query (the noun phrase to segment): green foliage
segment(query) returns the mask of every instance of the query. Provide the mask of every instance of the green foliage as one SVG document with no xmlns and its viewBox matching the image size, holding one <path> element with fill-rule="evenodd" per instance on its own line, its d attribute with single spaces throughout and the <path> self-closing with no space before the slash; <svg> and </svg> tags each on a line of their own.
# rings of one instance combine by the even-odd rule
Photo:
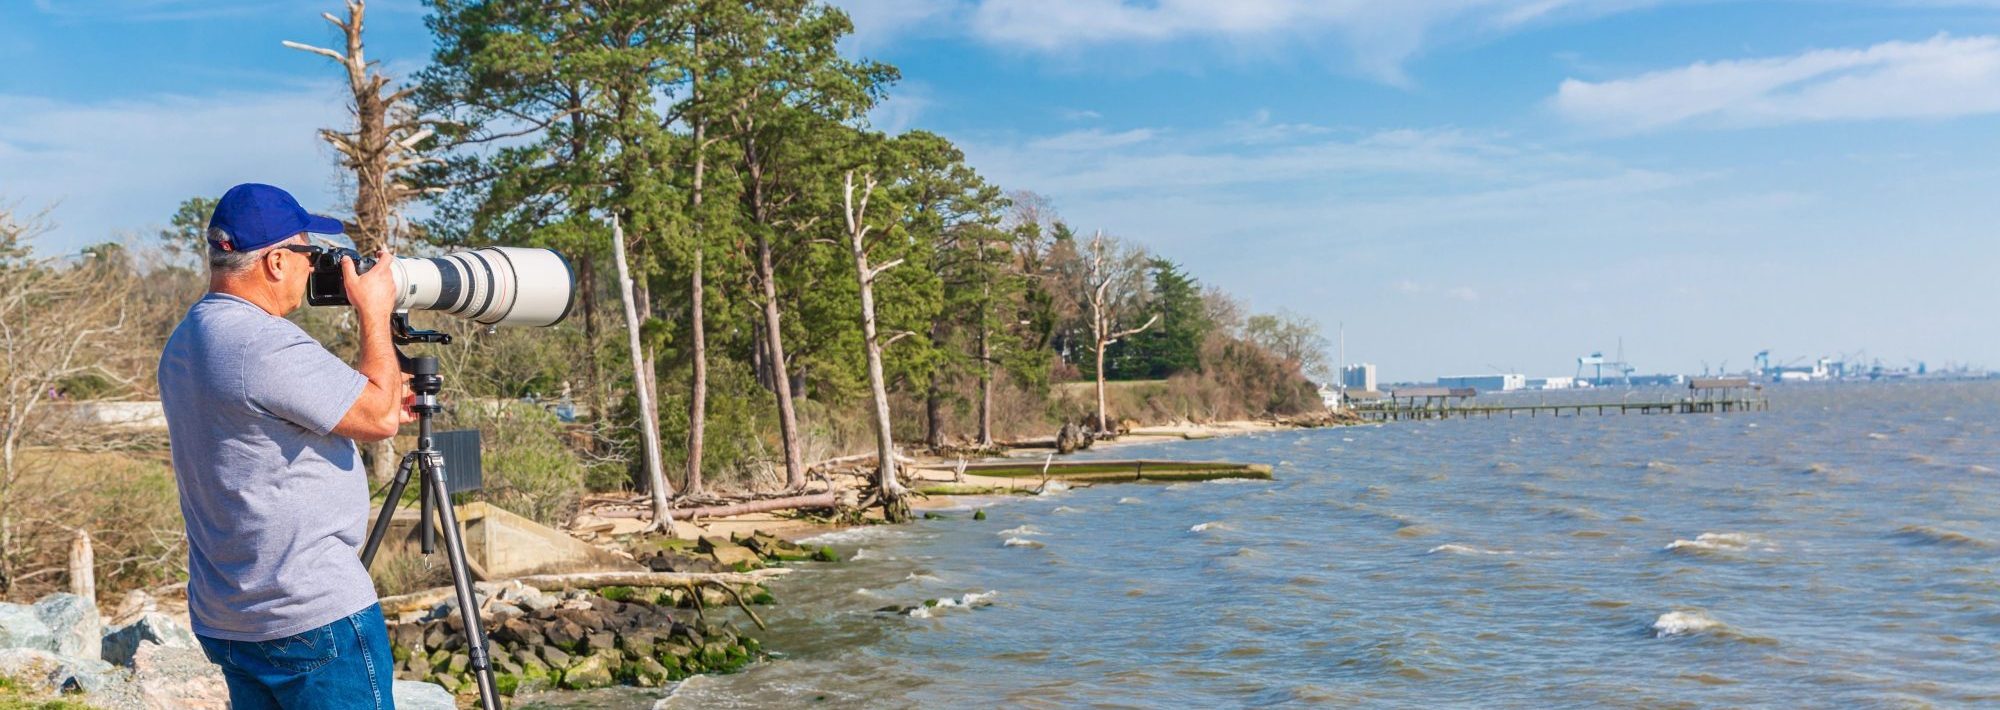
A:
<svg viewBox="0 0 2000 710">
<path fill-rule="evenodd" d="M 1150 264 L 1152 276 L 1151 314 L 1159 317 L 1156 325 L 1114 346 L 1107 353 L 1107 376 L 1116 379 L 1157 379 L 1200 369 L 1202 346 L 1211 328 L 1200 285 L 1172 261 L 1156 258 Z"/>
<path fill-rule="evenodd" d="M 195 196 L 181 202 L 170 219 L 168 227 L 157 233 L 158 244 L 165 256 L 177 265 L 190 266 L 197 270 L 201 268 L 207 254 L 207 224 L 219 200 L 206 196 Z"/>
<path fill-rule="evenodd" d="M 545 524 L 556 525 L 568 520 L 592 470 L 604 466 L 588 463 L 566 440 L 566 429 L 553 414 L 537 406 L 515 401 L 470 400 L 457 402 L 450 410 L 449 424 L 453 426 L 481 430 L 484 497 L 503 508 Z"/>
</svg>

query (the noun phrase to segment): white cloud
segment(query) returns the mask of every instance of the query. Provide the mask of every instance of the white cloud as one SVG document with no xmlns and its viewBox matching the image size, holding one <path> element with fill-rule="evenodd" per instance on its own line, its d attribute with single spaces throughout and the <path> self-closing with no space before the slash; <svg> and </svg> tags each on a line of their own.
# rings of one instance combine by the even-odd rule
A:
<svg viewBox="0 0 2000 710">
<path fill-rule="evenodd" d="M 1156 132 L 1151 129 L 1140 128 L 1119 132 L 1110 132 L 1098 129 L 1074 131 L 1031 141 L 1029 147 L 1035 150 L 1065 153 L 1081 153 L 1099 151 L 1134 145 L 1151 140 Z"/>
<path fill-rule="evenodd" d="M 854 32 L 845 39 L 844 43 L 848 49 L 862 53 L 878 49 L 901 37 L 912 34 L 921 34 L 951 25 L 956 7 L 955 0 L 832 0 L 832 4 L 847 13 L 854 26 Z"/>
<path fill-rule="evenodd" d="M 1044 53 L 1069 53 L 1100 46 L 1120 44 L 1153 44 L 1184 40 L 1224 42 L 1254 52 L 1272 52 L 1273 42 L 1292 40 L 1310 47 L 1329 35 L 1338 36 L 1362 72 L 1392 83 L 1403 83 L 1402 64 L 1439 37 L 1496 34 L 1557 16 L 1600 15 L 1662 0 L 1602 0 L 1585 4 L 1577 0 L 1298 0 L 1158 0 L 1152 3 L 1121 0 L 979 0 L 969 15 L 971 33 L 986 43 Z"/>
<path fill-rule="evenodd" d="M 236 182 L 270 182 L 292 191 L 310 209 L 340 213 L 336 169 L 314 130 L 344 119 L 347 110 L 331 91 L 295 91 L 263 94 L 229 94 L 204 97 L 170 96 L 107 102 L 82 103 L 0 94 L 0 197 L 30 211 L 52 204 L 56 229 L 38 245 L 44 251 L 59 252 L 163 225 L 180 200 L 197 195 L 218 195 Z"/>
<path fill-rule="evenodd" d="M 1640 132 L 1678 125 L 1737 127 L 1821 121 L 1951 117 L 2000 112 L 2000 37 L 1984 36 L 1957 38 L 1942 34 L 1921 42 L 1889 41 L 1861 49 L 1820 49 L 1786 57 L 1708 62 L 1601 82 L 1565 79 L 1551 103 L 1555 109 L 1570 120 L 1613 132 Z"/>
</svg>

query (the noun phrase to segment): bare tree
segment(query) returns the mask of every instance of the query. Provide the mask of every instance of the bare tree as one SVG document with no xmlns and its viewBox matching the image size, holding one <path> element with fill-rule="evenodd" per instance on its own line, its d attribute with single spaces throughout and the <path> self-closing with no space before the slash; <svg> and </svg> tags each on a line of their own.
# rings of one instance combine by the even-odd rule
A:
<svg viewBox="0 0 2000 710">
<path fill-rule="evenodd" d="M 1105 350 L 1123 338 L 1142 332 L 1158 321 L 1157 313 L 1137 327 L 1120 329 L 1121 321 L 1138 302 L 1134 295 L 1142 291 L 1140 279 L 1144 276 L 1140 261 L 1107 240 L 1100 229 L 1092 238 L 1088 265 L 1086 298 L 1090 312 L 1089 325 L 1094 345 L 1097 410 L 1096 423 L 1099 434 L 1110 432 L 1105 379 Z"/>
<path fill-rule="evenodd" d="M 417 88 L 409 86 L 387 93 L 390 79 L 375 70 L 375 63 L 366 60 L 362 43 L 366 0 L 347 0 L 348 17 L 345 21 L 327 12 L 321 16 L 341 30 L 345 40 L 345 52 L 284 40 L 283 46 L 328 57 L 345 69 L 351 96 L 353 131 L 322 129 L 318 134 L 341 155 L 341 165 L 352 173 L 354 184 L 354 221 L 349 231 L 358 251 L 368 255 L 385 246 L 395 246 L 402 227 L 400 208 L 421 192 L 398 178 L 425 161 L 415 147 L 433 134 L 405 101 Z M 397 462 L 390 439 L 369 445 L 372 478 L 380 483 L 394 477 Z"/>
<path fill-rule="evenodd" d="M 14 493 L 26 469 L 20 455 L 27 436 L 54 418 L 42 413 L 43 406 L 60 395 L 59 386 L 69 378 L 100 371 L 98 360 L 125 333 L 127 320 L 126 295 L 115 291 L 123 285 L 83 266 L 58 264 L 30 258 L 26 242 L 43 229 L 40 219 L 17 220 L 9 210 L 0 209 L 0 595 L 17 583 L 16 506 L 35 504 Z"/>
<path fill-rule="evenodd" d="M 848 170 L 844 176 L 843 210 L 858 283 L 862 325 L 870 387 L 873 400 L 877 445 L 876 495 L 880 498 L 887 520 L 899 522 L 910 517 L 906 490 L 899 480 L 882 356 L 883 347 L 909 334 L 900 333 L 883 342 L 880 338 L 877 325 L 873 286 L 877 278 L 886 271 L 904 262 L 899 258 L 877 265 L 870 265 L 867 239 L 873 228 L 865 223 L 867 208 L 878 182 L 871 176 L 863 175 L 860 193 L 857 200 L 854 170 Z"/>
<path fill-rule="evenodd" d="M 634 379 L 645 449 L 645 463 L 653 509 L 653 528 L 670 530 L 671 519 L 669 503 L 673 492 L 664 477 L 656 407 L 652 396 L 653 388 L 648 386 L 650 358 L 643 357 L 640 343 L 639 318 L 635 304 L 634 284 L 627 265 L 624 233 L 621 222 L 614 216 L 612 224 L 613 251 L 618 268 L 619 286 L 627 323 L 628 343 L 634 368 Z"/>
</svg>

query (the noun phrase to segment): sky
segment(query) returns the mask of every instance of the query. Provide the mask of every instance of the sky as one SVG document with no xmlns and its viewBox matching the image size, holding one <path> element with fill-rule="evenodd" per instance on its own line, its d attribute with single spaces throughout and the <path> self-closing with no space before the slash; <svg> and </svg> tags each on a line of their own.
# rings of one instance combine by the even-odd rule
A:
<svg viewBox="0 0 2000 710">
<path fill-rule="evenodd" d="M 1572 376 L 1579 355 L 1618 353 L 1643 373 L 1741 369 L 1766 348 L 1776 363 L 1827 356 L 1906 365 L 2000 367 L 2000 237 L 2000 0 L 1230 0 L 838 0 L 857 25 L 843 50 L 898 66 L 904 78 L 869 118 L 882 131 L 931 130 L 952 139 L 992 183 L 1045 195 L 1070 224 L 1141 243 L 1259 311 L 1293 311 L 1345 335 L 1345 361 L 1376 363 L 1385 382 L 1500 371 Z M 313 131 L 343 120 L 341 74 L 325 59 L 281 47 L 282 39 L 329 44 L 337 31 L 317 16 L 335 0 L 5 0 L 0 14 L 0 203 L 49 216 L 40 249 L 57 254 L 109 239 L 148 238 L 183 199 L 251 180 L 287 186 L 312 209 L 340 210 L 339 171 Z M 367 25 L 369 55 L 398 77 L 426 64 L 431 44 L 418 0 L 374 0 Z"/>
</svg>

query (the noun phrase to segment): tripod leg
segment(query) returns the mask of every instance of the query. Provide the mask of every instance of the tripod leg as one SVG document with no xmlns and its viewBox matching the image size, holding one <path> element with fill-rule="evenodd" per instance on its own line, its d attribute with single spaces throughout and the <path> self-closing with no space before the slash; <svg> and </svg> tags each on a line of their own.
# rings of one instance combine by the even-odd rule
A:
<svg viewBox="0 0 2000 710">
<path fill-rule="evenodd" d="M 386 534 L 394 513 L 399 504 L 412 470 L 416 467 L 417 457 L 412 453 L 406 454 L 399 466 L 396 475 L 388 489 L 381 509 L 367 539 L 360 557 L 365 569 L 372 567 L 372 563 L 379 546 Z"/>
<path fill-rule="evenodd" d="M 446 549 L 467 641 L 470 664 L 480 689 L 482 707 L 486 710 L 496 710 L 499 696 L 488 652 L 487 640 L 479 615 L 478 604 L 457 519 L 446 492 L 445 473 L 442 457 L 433 454 L 424 459 L 428 462 L 425 480 L 439 518 L 442 525 Z"/>
</svg>

